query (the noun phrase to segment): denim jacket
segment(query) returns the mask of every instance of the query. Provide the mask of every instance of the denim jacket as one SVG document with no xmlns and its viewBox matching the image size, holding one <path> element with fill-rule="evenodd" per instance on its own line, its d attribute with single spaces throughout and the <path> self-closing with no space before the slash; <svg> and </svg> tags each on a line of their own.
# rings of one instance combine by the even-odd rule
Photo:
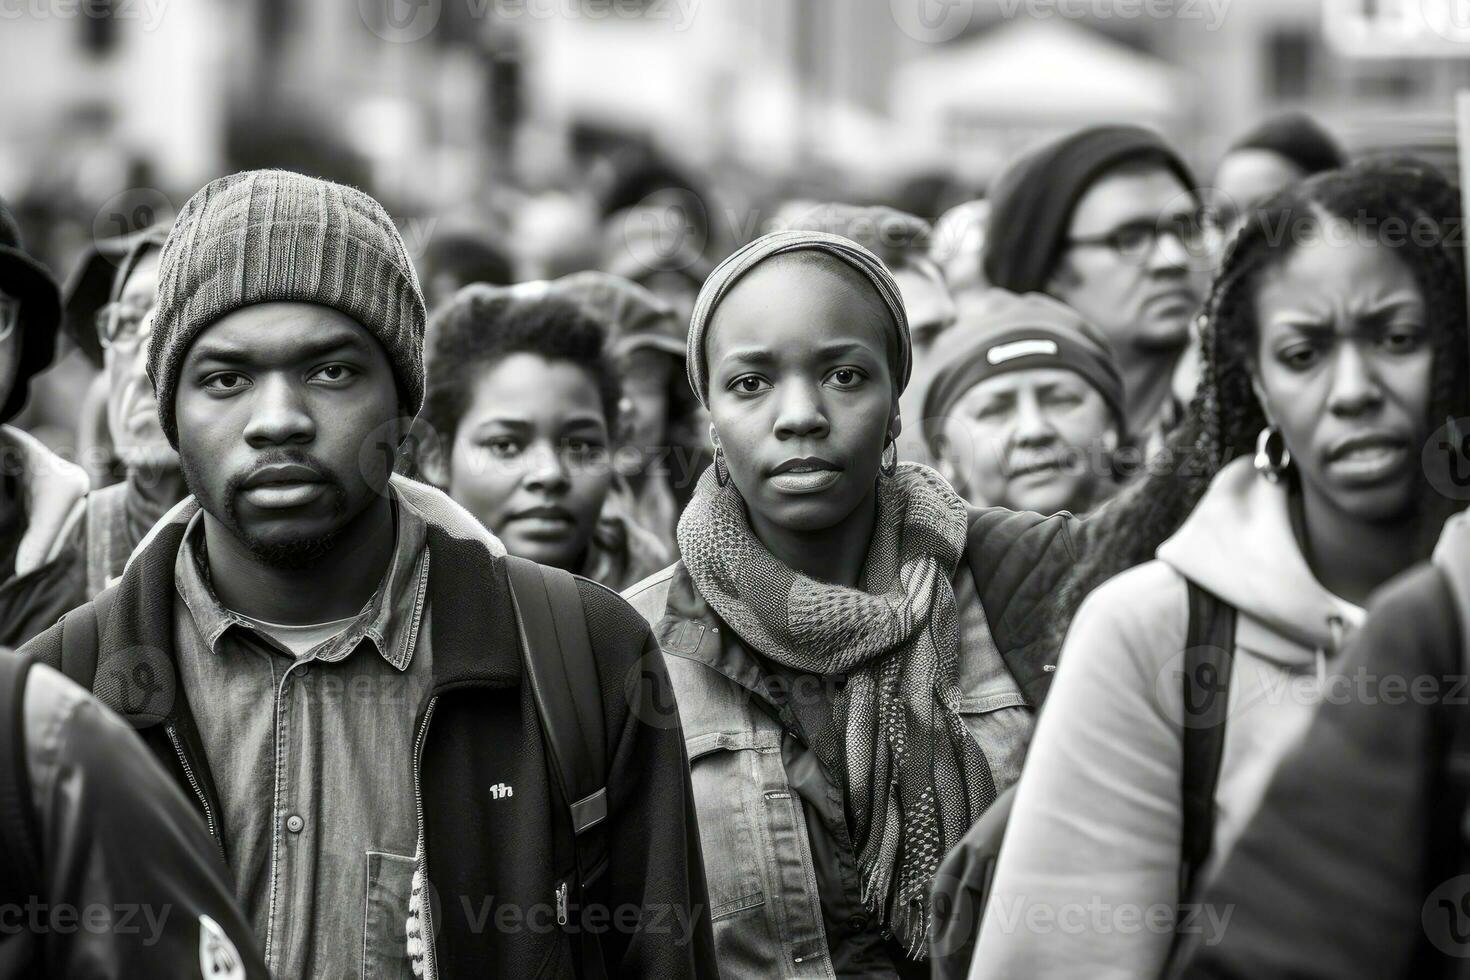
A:
<svg viewBox="0 0 1470 980">
<path fill-rule="evenodd" d="M 651 623 L 665 655 L 690 762 L 721 977 L 782 978 L 837 976 L 839 970 L 894 977 L 890 938 L 871 923 L 859 897 L 856 855 L 846 836 L 842 792 L 801 743 L 802 733 L 785 695 L 774 690 L 760 661 L 702 599 L 681 562 L 626 591 L 625 598 Z M 1024 516 L 987 510 L 973 521 L 969 547 L 1005 543 L 985 550 L 998 572 L 981 583 L 971 570 L 977 562 L 962 563 L 954 578 L 961 640 L 960 682 L 966 723 L 987 755 L 998 790 L 1017 779 L 1032 726 L 1037 697 L 1027 697 L 1014 657 L 1023 657 L 1049 682 L 1046 657 L 1035 650 L 1035 631 L 991 627 L 1035 605 L 1075 557 L 1064 526 L 1073 519 L 1035 517 L 999 527 L 998 520 Z M 807 829 L 821 819 L 839 846 L 826 847 Z M 1045 683 L 1038 678 L 1031 688 L 1044 696 Z"/>
</svg>

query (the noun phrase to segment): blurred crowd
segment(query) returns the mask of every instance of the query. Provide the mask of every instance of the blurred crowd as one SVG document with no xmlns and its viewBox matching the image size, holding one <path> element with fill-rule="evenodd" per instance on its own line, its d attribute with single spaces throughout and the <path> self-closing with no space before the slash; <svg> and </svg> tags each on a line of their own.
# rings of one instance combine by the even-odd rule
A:
<svg viewBox="0 0 1470 980">
<path fill-rule="evenodd" d="M 519 198 L 495 216 L 436 221 L 416 243 L 364 192 L 284 170 L 222 176 L 156 222 L 90 241 L 65 269 L 49 270 L 0 208 L 0 448 L 0 644 L 20 649 L 0 683 L 0 873 L 56 903 L 168 903 L 182 910 L 153 939 L 0 925 L 0 976 L 365 976 L 1416 977 L 1457 975 L 1469 944 L 1463 711 L 1452 710 L 1470 628 L 1470 542 L 1464 541 L 1470 374 L 1460 192 L 1432 166 L 1405 156 L 1353 160 L 1313 118 L 1290 112 L 1264 120 L 1199 174 L 1160 133 L 1133 125 L 1089 125 L 1029 148 L 982 195 L 957 186 L 883 202 L 753 194 L 738 213 L 674 164 L 647 153 L 612 159 L 579 191 Z M 548 908 L 548 929 L 486 924 L 481 897 Z M 1405 701 L 1378 688 L 1388 675 L 1423 684 Z M 634 909 L 600 933 L 578 914 Z M 63 236 L 25 212 L 52 255 Z"/>
</svg>

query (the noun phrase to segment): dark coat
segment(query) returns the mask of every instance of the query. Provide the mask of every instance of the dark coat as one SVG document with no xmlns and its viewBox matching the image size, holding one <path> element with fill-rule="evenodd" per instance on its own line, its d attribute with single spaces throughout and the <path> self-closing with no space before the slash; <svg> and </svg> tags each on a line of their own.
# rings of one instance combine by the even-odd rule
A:
<svg viewBox="0 0 1470 980">
<path fill-rule="evenodd" d="M 438 976 L 575 977 L 572 936 L 555 925 L 555 896 L 573 871 L 571 854 L 552 827 L 563 810 L 549 776 L 540 723 L 523 667 L 504 564 L 479 541 L 455 535 L 429 519 L 432 695 L 416 724 L 419 758 L 401 760 L 416 772 L 427 877 L 434 899 L 431 925 Z M 639 684 L 625 681 L 663 670 L 656 644 L 643 620 L 616 594 L 583 579 L 577 583 L 600 676 L 610 760 L 607 829 L 610 855 L 604 895 L 613 914 L 595 919 L 609 976 L 714 977 L 713 942 L 688 769 L 679 729 L 641 722 Z M 116 586 L 110 617 L 103 625 L 93 692 L 132 723 L 204 818 L 223 849 L 230 847 L 230 828 L 221 824 L 221 808 L 188 698 L 179 684 L 173 634 L 175 564 L 185 526 L 177 520 L 157 526 Z M 60 665 L 60 626 L 37 637 L 26 649 L 43 662 Z M 488 790 L 501 783 L 514 785 L 514 797 L 497 801 Z"/>
</svg>

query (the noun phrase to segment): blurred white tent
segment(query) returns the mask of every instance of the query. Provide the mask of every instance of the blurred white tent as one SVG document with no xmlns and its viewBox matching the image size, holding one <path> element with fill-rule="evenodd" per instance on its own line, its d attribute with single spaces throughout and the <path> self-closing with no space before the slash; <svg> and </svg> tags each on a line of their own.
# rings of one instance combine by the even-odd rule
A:
<svg viewBox="0 0 1470 980">
<path fill-rule="evenodd" d="M 1183 116 L 1189 105 L 1190 78 L 1168 63 L 1118 43 L 1060 16 L 1047 19 L 1019 18 L 1001 24 L 971 40 L 939 48 L 909 61 L 896 72 L 890 93 L 893 116 L 930 132 L 961 168 L 990 173 L 1026 145 L 1054 132 L 1094 122 L 1136 122 L 1169 131 Z"/>
</svg>

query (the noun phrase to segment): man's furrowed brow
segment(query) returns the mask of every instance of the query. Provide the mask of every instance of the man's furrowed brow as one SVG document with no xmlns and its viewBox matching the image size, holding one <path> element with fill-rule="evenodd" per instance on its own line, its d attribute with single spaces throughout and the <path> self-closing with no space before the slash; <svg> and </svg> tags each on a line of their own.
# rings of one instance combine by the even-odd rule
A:
<svg viewBox="0 0 1470 980">
<path fill-rule="evenodd" d="M 198 342 L 193 353 L 193 359 L 234 365 L 251 364 L 267 361 L 274 363 L 313 361 L 335 354 L 361 353 L 365 347 L 365 342 L 354 334 L 344 333 L 315 340 L 305 340 L 288 346 L 284 349 L 271 345 L 242 344 L 229 341 L 204 339 Z"/>
</svg>

